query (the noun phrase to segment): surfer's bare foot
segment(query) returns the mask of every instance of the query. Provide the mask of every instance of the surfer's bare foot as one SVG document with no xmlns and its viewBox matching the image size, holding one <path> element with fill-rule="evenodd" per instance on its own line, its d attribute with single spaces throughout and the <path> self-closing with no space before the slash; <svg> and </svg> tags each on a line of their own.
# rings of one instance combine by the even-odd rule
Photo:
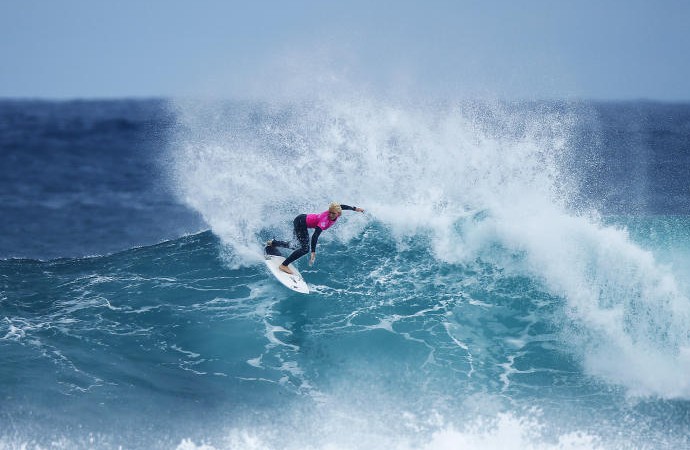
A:
<svg viewBox="0 0 690 450">
<path fill-rule="evenodd" d="M 288 267 L 282 264 L 278 266 L 279 269 L 284 272 L 292 275 L 293 274 L 292 270 Z"/>
</svg>

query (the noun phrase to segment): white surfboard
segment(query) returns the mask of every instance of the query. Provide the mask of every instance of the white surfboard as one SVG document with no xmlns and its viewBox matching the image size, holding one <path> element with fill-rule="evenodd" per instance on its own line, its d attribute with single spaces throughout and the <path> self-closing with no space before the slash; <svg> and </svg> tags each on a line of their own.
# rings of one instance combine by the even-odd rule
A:
<svg viewBox="0 0 690 450">
<path fill-rule="evenodd" d="M 265 263 L 272 273 L 282 284 L 296 292 L 307 294 L 310 292 L 308 286 L 299 272 L 292 263 L 288 266 L 293 272 L 292 276 L 280 270 L 278 267 L 286 259 L 282 256 L 280 256 L 265 254 Z"/>
</svg>

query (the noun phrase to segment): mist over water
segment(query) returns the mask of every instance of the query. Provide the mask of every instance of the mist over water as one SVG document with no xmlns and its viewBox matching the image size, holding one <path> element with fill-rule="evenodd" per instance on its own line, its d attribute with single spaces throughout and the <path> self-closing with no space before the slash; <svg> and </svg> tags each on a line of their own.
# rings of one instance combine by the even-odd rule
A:
<svg viewBox="0 0 690 450">
<path fill-rule="evenodd" d="M 358 101 L 251 106 L 229 103 L 177 105 L 180 129 L 174 148 L 174 176 L 183 199 L 204 215 L 213 229 L 240 253 L 242 247 L 252 247 L 261 228 L 279 226 L 301 210 L 320 210 L 332 200 L 367 206 L 373 218 L 386 224 L 397 234 L 415 234 L 419 229 L 443 234 L 458 219 L 481 210 L 499 211 L 514 205 L 516 210 L 537 210 L 545 204 L 560 207 L 567 202 L 569 177 L 560 175 L 559 161 L 568 150 L 568 128 L 575 119 L 557 107 L 540 111 L 500 104 L 439 105 L 392 104 L 363 99 Z"/>
<path fill-rule="evenodd" d="M 184 201 L 199 212 L 228 248 L 227 263 L 233 267 L 258 263 L 257 243 L 266 238 L 291 235 L 290 222 L 297 213 L 322 211 L 331 200 L 367 208 L 366 217 L 345 214 L 340 225 L 323 237 L 348 242 L 373 222 L 387 228 L 402 250 L 410 239 L 427 241 L 435 259 L 462 267 L 479 259 L 512 273 L 531 277 L 562 302 L 556 319 L 563 344 L 591 376 L 625 387 L 631 394 L 681 398 L 689 397 L 690 308 L 685 272 L 658 262 L 653 250 L 633 241 L 624 227 L 604 223 L 582 194 L 583 179 L 577 179 L 587 161 L 578 161 L 578 151 L 586 152 L 577 130 L 583 120 L 589 120 L 587 107 L 579 104 L 475 102 L 432 104 L 378 101 L 369 97 L 346 101 L 340 100 L 279 104 L 266 103 L 258 108 L 229 103 L 175 104 L 180 127 L 174 146 L 174 174 Z"/>
<path fill-rule="evenodd" d="M 345 448 L 443 449 L 448 448 L 687 448 L 690 439 L 688 369 L 690 221 L 684 211 L 682 142 L 687 141 L 690 108 L 648 104 L 610 105 L 553 102 L 417 101 L 322 90 L 321 95 L 293 96 L 283 101 L 179 101 L 144 104 L 143 119 L 119 120 L 140 103 L 9 104 L 0 120 L 22 125 L 1 144 L 9 148 L 5 199 L 11 200 L 6 231 L 26 220 L 10 211 L 30 210 L 46 231 L 72 223 L 84 225 L 58 234 L 51 252 L 68 257 L 48 260 L 13 259 L 41 235 L 8 234 L 0 265 L 0 375 L 0 448 L 46 447 L 83 448 Z M 337 225 L 321 235 L 316 265 L 297 262 L 313 294 L 295 295 L 270 277 L 260 257 L 264 239 L 289 238 L 295 214 L 323 211 L 331 200 L 363 207 L 367 214 L 344 213 Z M 113 204 L 106 189 L 81 194 L 59 224 L 31 205 L 75 199 L 62 173 L 72 173 L 84 184 L 105 173 L 110 188 L 129 193 Z M 32 171 L 20 172 L 22 161 L 57 149 L 71 158 L 35 159 Z M 123 153 L 149 129 L 160 127 L 162 148 L 152 139 Z M 142 246 L 160 227 L 181 237 Z M 91 228 L 89 257 L 73 257 Z M 95 223 L 87 203 L 109 214 Z M 94 168 L 85 174 L 72 170 L 76 160 Z M 109 231 L 125 227 L 132 232 L 124 239 Z M 41 174 L 57 163 L 56 176 L 43 179 Z M 42 187 L 29 196 L 18 195 L 29 185 Z M 37 137 L 22 148 L 22 133 Z"/>
</svg>

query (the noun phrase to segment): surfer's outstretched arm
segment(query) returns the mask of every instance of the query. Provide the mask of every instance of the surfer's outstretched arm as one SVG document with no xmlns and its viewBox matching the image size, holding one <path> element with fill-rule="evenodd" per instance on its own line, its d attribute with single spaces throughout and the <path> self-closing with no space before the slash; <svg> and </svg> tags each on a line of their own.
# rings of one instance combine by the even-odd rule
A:
<svg viewBox="0 0 690 450">
<path fill-rule="evenodd" d="M 340 204 L 340 207 L 344 210 L 349 210 L 359 212 L 364 212 L 364 209 L 343 204 Z"/>
</svg>

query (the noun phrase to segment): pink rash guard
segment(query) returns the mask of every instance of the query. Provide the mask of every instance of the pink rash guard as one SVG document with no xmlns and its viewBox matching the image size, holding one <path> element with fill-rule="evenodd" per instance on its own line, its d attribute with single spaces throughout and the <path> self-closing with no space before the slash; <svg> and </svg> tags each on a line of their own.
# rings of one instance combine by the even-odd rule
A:
<svg viewBox="0 0 690 450">
<path fill-rule="evenodd" d="M 325 230 L 332 226 L 336 222 L 338 217 L 334 220 L 330 220 L 329 215 L 329 211 L 327 210 L 323 212 L 318 214 L 307 214 L 306 218 L 307 228 L 314 228 L 318 227 L 322 230 Z"/>
</svg>

